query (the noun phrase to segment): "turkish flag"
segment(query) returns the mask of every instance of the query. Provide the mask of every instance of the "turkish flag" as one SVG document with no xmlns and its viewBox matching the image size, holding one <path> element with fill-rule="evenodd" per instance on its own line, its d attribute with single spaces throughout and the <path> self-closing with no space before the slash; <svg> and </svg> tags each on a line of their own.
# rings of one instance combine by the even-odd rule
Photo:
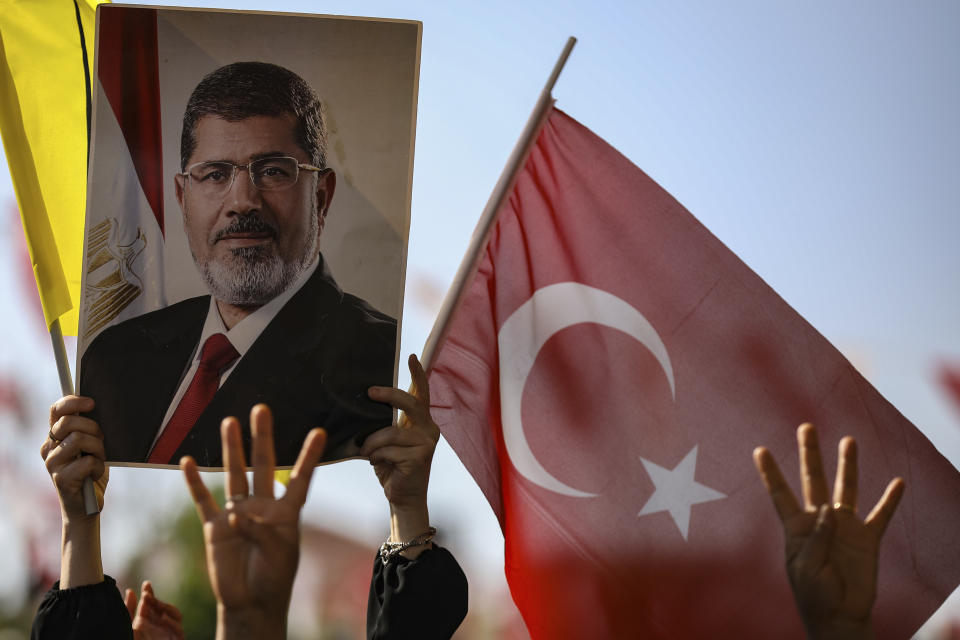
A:
<svg viewBox="0 0 960 640">
<path fill-rule="evenodd" d="M 903 476 L 908 491 L 881 545 L 879 596 L 873 614 L 879 637 L 906 638 L 924 622 L 960 580 L 960 473 L 816 331 L 674 199 L 622 155 L 564 113 L 552 110 L 498 218 L 431 368 L 432 411 L 443 433 L 487 496 L 504 530 L 507 580 L 533 638 L 640 637 L 804 637 L 785 574 L 781 526 L 750 460 L 754 446 L 766 445 L 798 488 L 795 428 L 806 420 L 818 425 L 829 470 L 836 464 L 835 444 L 844 433 L 856 436 L 860 447 L 860 510 L 866 514 L 893 476 Z"/>
</svg>

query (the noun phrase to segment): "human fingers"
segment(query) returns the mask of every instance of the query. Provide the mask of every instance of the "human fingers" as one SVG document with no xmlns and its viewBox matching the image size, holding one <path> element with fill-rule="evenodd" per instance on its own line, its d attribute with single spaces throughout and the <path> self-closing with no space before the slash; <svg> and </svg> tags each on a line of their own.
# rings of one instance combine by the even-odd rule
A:
<svg viewBox="0 0 960 640">
<path fill-rule="evenodd" d="M 840 508 L 849 509 L 852 513 L 856 513 L 857 499 L 857 446 L 854 438 L 847 436 L 842 438 L 838 446 L 838 462 L 833 497 L 834 505 L 840 505 Z"/>
<path fill-rule="evenodd" d="M 140 600 L 136 612 L 136 616 L 146 621 L 157 622 L 160 617 L 160 613 L 156 606 L 156 600 L 152 593 L 142 590 L 140 596 Z"/>
<path fill-rule="evenodd" d="M 156 595 L 150 581 L 144 581 L 142 586 L 141 599 L 145 606 L 149 608 L 151 617 L 155 618 L 159 622 L 163 622 L 162 618 L 166 617 L 173 621 L 178 622 L 182 621 L 182 615 L 177 607 L 161 600 Z"/>
<path fill-rule="evenodd" d="M 52 425 L 49 430 L 49 435 L 58 441 L 62 441 L 72 433 L 78 432 L 87 434 L 102 439 L 103 435 L 98 423 L 94 420 L 77 415 L 72 414 L 59 417 Z"/>
<path fill-rule="evenodd" d="M 136 594 L 133 589 L 127 588 L 124 593 L 124 602 L 131 620 L 135 618 L 138 603 Z"/>
<path fill-rule="evenodd" d="M 876 533 L 878 539 L 882 537 L 905 491 L 905 483 L 902 478 L 895 478 L 888 485 L 883 495 L 867 517 L 865 521 L 865 525 Z"/>
<path fill-rule="evenodd" d="M 385 464 L 395 465 L 412 460 L 417 459 L 417 455 L 411 455 L 411 447 L 387 446 L 373 450 L 370 454 L 369 459 L 370 463 L 376 465 Z"/>
<path fill-rule="evenodd" d="M 412 354 L 408 358 L 408 367 L 410 371 L 413 385 L 412 390 L 413 394 L 418 398 L 429 408 L 430 404 L 430 394 L 428 378 L 423 368 L 416 355 Z"/>
<path fill-rule="evenodd" d="M 812 578 L 828 560 L 830 547 L 836 527 L 835 515 L 829 505 L 821 504 L 818 512 L 818 516 L 813 531 L 803 544 L 795 560 L 795 568 L 806 577 Z"/>
<path fill-rule="evenodd" d="M 49 415 L 49 426 L 53 426 L 61 416 L 68 415 L 91 411 L 95 405 L 93 399 L 85 396 L 68 395 L 59 399 L 51 405 Z"/>
<path fill-rule="evenodd" d="M 427 442 L 423 434 L 411 429 L 404 429 L 392 426 L 388 426 L 369 435 L 365 438 L 364 442 L 359 451 L 360 456 L 368 457 L 373 450 L 386 446 L 416 446 Z"/>
<path fill-rule="evenodd" d="M 182 622 L 182 615 L 178 608 L 175 605 L 156 599 L 156 602 L 159 608 L 161 608 L 164 616 L 177 623 Z"/>
<path fill-rule="evenodd" d="M 159 624 L 166 628 L 171 635 L 169 637 L 179 640 L 185 640 L 185 636 L 182 625 L 182 619 L 179 618 L 175 619 L 171 617 L 165 612 L 164 612 L 160 619 Z"/>
<path fill-rule="evenodd" d="M 103 461 L 93 456 L 84 456 L 78 457 L 74 456 L 64 464 L 55 467 L 50 472 L 51 477 L 60 494 L 64 495 L 79 492 L 84 479 L 89 478 L 97 481 L 105 472 L 105 466 Z"/>
<path fill-rule="evenodd" d="M 137 615 L 155 624 L 162 624 L 164 616 L 166 612 L 166 604 L 158 600 L 155 595 L 149 582 L 145 581 L 142 588 L 139 608 L 137 612 Z"/>
<path fill-rule="evenodd" d="M 271 410 L 264 404 L 258 404 L 251 409 L 250 418 L 253 442 L 252 447 L 253 480 L 254 488 L 253 495 L 261 497 L 274 498 L 274 479 L 275 459 L 273 433 L 273 420 Z"/>
<path fill-rule="evenodd" d="M 327 436 L 325 430 L 317 428 L 310 431 L 302 447 L 295 465 L 291 473 L 287 489 L 283 499 L 292 503 L 299 509 L 305 502 L 314 470 L 324 450 Z"/>
<path fill-rule="evenodd" d="M 234 497 L 241 496 L 247 497 L 249 490 L 246 474 L 246 466 L 242 444 L 240 424 L 235 417 L 226 417 L 221 424 L 221 432 L 223 459 L 226 473 L 226 484 L 225 491 L 228 500 L 233 500 Z"/>
<path fill-rule="evenodd" d="M 56 446 L 48 449 L 45 462 L 48 472 L 52 472 L 62 466 L 69 463 L 83 453 L 102 462 L 106 459 L 103 440 L 83 433 L 76 432 L 71 434 Z"/>
<path fill-rule="evenodd" d="M 771 453 L 765 447 L 757 447 L 753 453 L 754 464 L 773 502 L 775 508 L 782 522 L 786 521 L 795 515 L 801 510 L 796 498 L 783 476 Z"/>
<path fill-rule="evenodd" d="M 809 423 L 805 423 L 798 428 L 797 433 L 800 463 L 802 490 L 806 509 L 816 510 L 822 504 L 827 503 L 828 497 L 827 481 L 824 473 L 816 429 Z"/>
<path fill-rule="evenodd" d="M 213 519 L 219 511 L 219 509 L 214 499 L 200 477 L 195 460 L 189 456 L 185 456 L 180 461 L 180 467 L 183 472 L 187 485 L 201 521 L 205 523 Z"/>
<path fill-rule="evenodd" d="M 152 584 L 146 580 L 141 584 L 141 613 L 153 617 L 159 617 L 159 609 L 157 606 L 158 602 L 153 591 Z"/>
<path fill-rule="evenodd" d="M 396 388 L 377 386 L 373 386 L 368 389 L 368 395 L 372 400 L 389 404 L 394 407 L 401 410 L 411 418 L 419 417 L 423 412 L 420 401 L 411 394 Z"/>
</svg>

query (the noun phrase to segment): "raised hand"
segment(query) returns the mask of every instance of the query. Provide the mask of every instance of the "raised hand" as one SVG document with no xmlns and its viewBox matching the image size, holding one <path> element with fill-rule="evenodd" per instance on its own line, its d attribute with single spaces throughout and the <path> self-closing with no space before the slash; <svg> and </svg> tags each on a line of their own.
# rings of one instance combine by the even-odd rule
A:
<svg viewBox="0 0 960 640">
<path fill-rule="evenodd" d="M 368 436 L 359 453 L 369 459 L 382 486 L 391 510 L 391 539 L 395 542 L 409 541 L 429 529 L 429 516 L 427 508 L 427 490 L 432 459 L 440 434 L 439 429 L 430 416 L 430 397 L 427 377 L 417 358 L 413 354 L 407 359 L 413 383 L 410 393 L 391 387 L 371 387 L 368 392 L 371 399 L 389 404 L 404 411 L 397 425 L 384 428 Z M 425 549 L 427 545 L 407 548 L 402 554 L 411 559 Z"/>
<path fill-rule="evenodd" d="M 41 455 L 57 490 L 65 523 L 76 520 L 94 520 L 96 516 L 88 516 L 84 508 L 82 489 L 83 482 L 88 476 L 94 480 L 98 504 L 102 507 L 108 476 L 105 464 L 105 453 L 102 433 L 96 421 L 76 415 L 94 409 L 94 402 L 91 398 L 78 396 L 64 396 L 50 407 L 49 429 L 48 436 L 41 445 Z"/>
<path fill-rule="evenodd" d="M 299 516 L 306 499 L 314 469 L 320 458 L 326 441 L 326 433 L 321 429 L 314 429 L 308 435 L 291 475 L 286 492 L 282 498 L 274 498 L 274 471 L 275 465 L 271 411 L 264 405 L 257 405 L 251 411 L 253 482 L 253 495 L 249 494 L 239 422 L 234 417 L 224 419 L 221 426 L 223 458 L 226 471 L 226 493 L 228 499 L 224 510 L 220 509 L 200 478 L 196 463 L 191 457 L 184 457 L 180 463 L 203 526 L 209 577 L 218 602 L 218 638 L 234 638 L 285 637 L 287 612 L 299 556 Z"/>
<path fill-rule="evenodd" d="M 158 600 L 154 594 L 150 581 L 143 581 L 139 601 L 133 589 L 125 589 L 124 600 L 132 622 L 132 627 L 135 640 L 184 640 L 184 634 L 182 626 L 182 616 L 179 610 L 171 604 Z"/>
<path fill-rule="evenodd" d="M 103 582 L 103 574 L 99 533 L 99 514 L 86 515 L 82 489 L 84 479 L 93 478 L 98 504 L 102 507 L 108 478 L 102 432 L 96 422 L 75 414 L 92 410 L 95 404 L 91 398 L 76 396 L 65 396 L 51 406 L 48 435 L 42 444 L 40 452 L 57 491 L 61 507 L 63 529 L 62 534 L 60 588 L 65 589 Z"/>
<path fill-rule="evenodd" d="M 880 499 L 864 520 L 857 516 L 857 450 L 855 440 L 849 436 L 840 440 L 838 463 L 832 501 L 822 463 L 816 431 L 812 424 L 803 424 L 797 431 L 799 449 L 803 505 L 799 504 L 770 452 L 761 446 L 754 450 L 754 461 L 783 525 L 786 545 L 785 551 L 788 576 L 803 621 L 810 638 L 872 638 L 871 610 L 876 596 L 878 554 L 880 541 L 905 489 L 903 479 L 893 478 Z"/>
</svg>

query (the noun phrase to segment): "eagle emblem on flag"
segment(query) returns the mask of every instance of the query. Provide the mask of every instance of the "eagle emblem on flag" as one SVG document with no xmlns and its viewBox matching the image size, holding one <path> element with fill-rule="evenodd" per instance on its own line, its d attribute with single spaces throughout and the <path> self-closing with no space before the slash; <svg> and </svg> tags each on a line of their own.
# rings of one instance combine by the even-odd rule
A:
<svg viewBox="0 0 960 640">
<path fill-rule="evenodd" d="M 125 245 L 120 242 L 120 227 L 115 218 L 106 218 L 91 229 L 88 242 L 86 284 L 84 293 L 88 312 L 88 322 L 83 337 L 90 339 L 112 320 L 142 293 L 144 284 L 133 268 L 134 262 L 147 246 L 147 239 L 142 229 L 138 227 L 135 238 Z"/>
</svg>

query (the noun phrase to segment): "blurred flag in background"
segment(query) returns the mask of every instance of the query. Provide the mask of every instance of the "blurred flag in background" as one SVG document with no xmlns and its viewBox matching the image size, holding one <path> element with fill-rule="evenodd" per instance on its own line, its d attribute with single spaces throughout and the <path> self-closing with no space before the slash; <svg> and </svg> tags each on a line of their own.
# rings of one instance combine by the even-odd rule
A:
<svg viewBox="0 0 960 640">
<path fill-rule="evenodd" d="M 951 398 L 956 408 L 960 411 L 960 366 L 953 366 L 946 364 L 941 364 L 939 368 L 939 379 L 943 387 L 947 392 Z"/>
</svg>

